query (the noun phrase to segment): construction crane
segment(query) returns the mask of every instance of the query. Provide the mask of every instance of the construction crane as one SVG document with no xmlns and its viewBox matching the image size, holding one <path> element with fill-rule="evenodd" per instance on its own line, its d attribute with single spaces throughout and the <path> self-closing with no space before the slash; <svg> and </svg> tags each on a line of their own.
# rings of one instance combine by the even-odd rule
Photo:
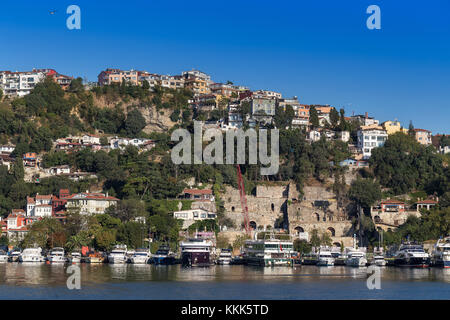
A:
<svg viewBox="0 0 450 320">
<path fill-rule="evenodd" d="M 246 232 L 247 235 L 250 235 L 250 231 L 249 220 L 247 202 L 245 191 L 245 187 L 243 178 L 241 172 L 240 166 L 238 164 L 237 166 L 237 173 L 239 189 L 242 211 L 244 219 L 244 225 Z"/>
</svg>

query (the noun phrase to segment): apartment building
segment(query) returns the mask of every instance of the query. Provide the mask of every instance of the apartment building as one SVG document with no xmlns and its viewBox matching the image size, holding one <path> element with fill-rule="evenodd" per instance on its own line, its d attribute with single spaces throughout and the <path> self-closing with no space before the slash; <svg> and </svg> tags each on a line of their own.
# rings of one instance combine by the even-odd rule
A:
<svg viewBox="0 0 450 320">
<path fill-rule="evenodd" d="M 253 96 L 257 98 L 278 99 L 282 99 L 282 94 L 274 91 L 264 90 L 258 90 L 253 92 Z"/>
<path fill-rule="evenodd" d="M 376 119 L 372 117 L 369 117 L 367 112 L 366 111 L 365 115 L 354 115 L 350 117 L 351 122 L 352 121 L 355 121 L 361 125 L 362 126 L 370 126 L 379 125 L 379 120 Z"/>
<path fill-rule="evenodd" d="M 125 81 L 125 82 L 130 83 L 134 85 L 139 85 L 139 71 L 133 70 L 134 69 L 129 70 L 125 70 L 109 68 L 100 73 L 98 76 L 98 84 L 101 86 L 106 85 L 110 85 L 114 83 L 118 83 L 119 84 Z"/>
<path fill-rule="evenodd" d="M 85 193 L 81 193 L 70 195 L 65 198 L 67 202 L 66 207 L 68 209 L 79 209 L 81 214 L 103 214 L 108 207 L 112 206 L 117 204 L 120 200 L 114 197 L 108 196 L 108 194 L 98 193 L 90 193 L 86 191 Z"/>
<path fill-rule="evenodd" d="M 386 121 L 382 123 L 382 126 L 386 131 L 388 135 L 391 135 L 396 133 L 399 132 L 407 133 L 408 131 L 408 130 L 402 127 L 400 122 L 396 120 L 392 121 Z"/>
<path fill-rule="evenodd" d="M 383 127 L 375 125 L 371 126 L 363 126 L 358 130 L 357 137 L 357 146 L 360 151 L 363 155 L 363 159 L 365 160 L 370 158 L 372 154 L 372 149 L 383 146 L 388 137 L 387 131 L 383 129 Z"/>
<path fill-rule="evenodd" d="M 432 143 L 432 132 L 428 130 L 422 129 L 414 129 L 416 141 L 423 145 L 431 145 Z"/>
</svg>

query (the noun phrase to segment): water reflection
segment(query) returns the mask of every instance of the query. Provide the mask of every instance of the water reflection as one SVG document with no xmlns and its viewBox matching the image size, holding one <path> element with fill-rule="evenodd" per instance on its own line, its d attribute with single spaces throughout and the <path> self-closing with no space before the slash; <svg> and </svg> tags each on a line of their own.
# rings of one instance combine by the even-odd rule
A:
<svg viewBox="0 0 450 320">
<path fill-rule="evenodd" d="M 149 281 L 158 282 L 230 282 L 293 282 L 332 281 L 364 280 L 367 276 L 367 268 L 353 268 L 344 266 L 326 267 L 307 266 L 283 267 L 268 267 L 264 268 L 239 265 L 235 266 L 212 266 L 208 268 L 184 268 L 179 265 L 165 266 L 148 265 L 80 264 L 82 285 L 94 285 L 111 282 Z M 66 271 L 68 265 L 56 264 L 50 265 L 42 264 L 0 263 L 0 284 L 14 286 L 56 285 L 65 286 L 68 275 Z M 386 267 L 381 269 L 382 281 L 398 281 L 418 282 L 422 281 L 450 283 L 450 269 L 440 269 L 436 268 L 420 269 Z"/>
</svg>

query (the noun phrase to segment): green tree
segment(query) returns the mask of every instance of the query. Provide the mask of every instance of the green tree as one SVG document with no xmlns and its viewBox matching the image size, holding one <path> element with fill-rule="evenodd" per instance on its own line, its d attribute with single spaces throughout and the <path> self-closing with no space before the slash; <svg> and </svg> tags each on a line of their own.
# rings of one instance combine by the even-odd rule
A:
<svg viewBox="0 0 450 320">
<path fill-rule="evenodd" d="M 142 115 L 136 108 L 128 113 L 127 117 L 125 121 L 125 130 L 128 136 L 134 137 L 140 133 L 145 126 L 146 124 L 145 118 Z"/>
<path fill-rule="evenodd" d="M 310 118 L 309 120 L 313 128 L 316 128 L 320 126 L 318 114 L 317 109 L 313 106 L 311 106 L 310 109 L 309 114 Z"/>
<path fill-rule="evenodd" d="M 16 181 L 23 181 L 25 172 L 24 169 L 23 162 L 21 157 L 16 157 L 13 167 L 13 175 Z"/>
<path fill-rule="evenodd" d="M 379 184 L 369 179 L 365 179 L 357 178 L 357 180 L 353 181 L 350 187 L 348 194 L 349 199 L 353 201 L 358 205 L 365 209 L 369 209 L 375 202 L 381 200 L 381 188 Z"/>
</svg>

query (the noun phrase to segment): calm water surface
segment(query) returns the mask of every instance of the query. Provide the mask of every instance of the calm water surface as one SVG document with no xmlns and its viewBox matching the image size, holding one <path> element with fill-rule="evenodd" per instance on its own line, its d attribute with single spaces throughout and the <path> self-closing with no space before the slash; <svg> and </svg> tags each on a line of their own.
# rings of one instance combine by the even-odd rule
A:
<svg viewBox="0 0 450 320">
<path fill-rule="evenodd" d="M 285 267 L 263 268 L 240 266 L 213 266 L 209 268 L 183 268 L 179 265 L 169 266 L 139 265 L 99 265 L 81 264 L 81 290 L 69 290 L 66 285 L 68 274 L 66 273 L 67 265 L 3 263 L 0 267 L 0 299 L 176 299 L 450 299 L 450 269 L 403 269 L 391 267 L 381 268 L 381 290 L 368 290 L 366 284 L 366 268 L 301 266 L 290 268 Z"/>
</svg>

